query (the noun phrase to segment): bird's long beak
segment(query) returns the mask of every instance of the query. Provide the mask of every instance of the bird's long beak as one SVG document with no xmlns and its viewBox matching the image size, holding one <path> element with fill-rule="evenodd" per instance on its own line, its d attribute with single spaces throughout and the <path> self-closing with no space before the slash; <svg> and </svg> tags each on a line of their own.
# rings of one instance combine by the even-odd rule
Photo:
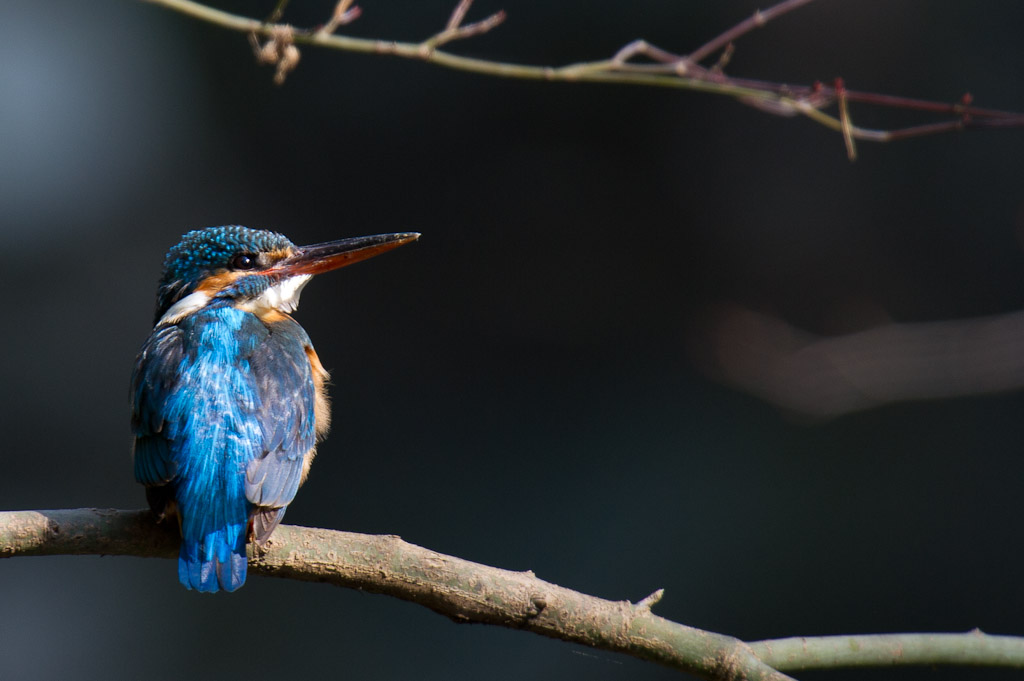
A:
<svg viewBox="0 0 1024 681">
<path fill-rule="evenodd" d="M 278 262 L 269 270 L 274 273 L 288 276 L 305 274 L 312 275 L 319 274 L 355 263 L 396 248 L 419 238 L 420 233 L 395 233 L 351 238 L 296 248 L 296 252 Z"/>
</svg>

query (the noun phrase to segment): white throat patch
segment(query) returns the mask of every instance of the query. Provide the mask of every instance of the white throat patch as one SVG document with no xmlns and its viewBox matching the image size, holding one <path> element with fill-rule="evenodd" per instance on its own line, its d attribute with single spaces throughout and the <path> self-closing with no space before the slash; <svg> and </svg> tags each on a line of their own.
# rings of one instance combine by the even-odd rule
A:
<svg viewBox="0 0 1024 681">
<path fill-rule="evenodd" d="M 238 309 L 258 314 L 272 310 L 288 313 L 292 312 L 298 307 L 300 295 L 303 288 L 313 276 L 309 274 L 302 274 L 289 277 L 266 289 L 256 298 L 237 305 Z"/>
<path fill-rule="evenodd" d="M 257 298 L 245 301 L 237 305 L 238 309 L 259 315 L 274 310 L 289 313 L 297 309 L 301 292 L 313 275 L 303 274 L 286 278 L 263 291 Z M 176 324 L 187 316 L 204 308 L 212 299 L 208 292 L 200 290 L 186 296 L 171 306 L 160 319 L 157 325 Z"/>
</svg>

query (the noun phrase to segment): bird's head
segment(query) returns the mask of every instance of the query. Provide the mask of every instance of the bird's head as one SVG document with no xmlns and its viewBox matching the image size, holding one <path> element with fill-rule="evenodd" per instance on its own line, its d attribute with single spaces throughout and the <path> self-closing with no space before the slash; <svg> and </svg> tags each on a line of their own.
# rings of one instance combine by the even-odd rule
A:
<svg viewBox="0 0 1024 681">
<path fill-rule="evenodd" d="M 308 246 L 296 246 L 282 234 L 233 225 L 190 231 L 167 253 L 158 292 L 156 323 L 172 323 L 209 305 L 230 305 L 260 314 L 270 311 L 289 312 L 297 308 L 300 291 L 312 276 L 363 260 L 417 239 L 419 233 L 397 233 L 352 238 Z"/>
</svg>

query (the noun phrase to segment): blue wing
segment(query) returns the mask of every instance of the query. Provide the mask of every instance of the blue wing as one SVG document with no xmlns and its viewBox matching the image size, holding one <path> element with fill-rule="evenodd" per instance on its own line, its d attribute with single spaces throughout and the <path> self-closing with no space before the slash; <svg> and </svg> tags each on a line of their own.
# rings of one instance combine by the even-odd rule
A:
<svg viewBox="0 0 1024 681">
<path fill-rule="evenodd" d="M 269 336 L 250 356 L 249 365 L 264 407 L 258 413 L 265 437 L 263 450 L 258 458 L 250 463 L 246 472 L 245 492 L 249 501 L 257 507 L 253 530 L 256 542 L 264 542 L 283 517 L 285 508 L 293 499 L 302 481 L 306 457 L 311 454 L 316 442 L 316 392 L 310 360 L 311 343 L 305 331 L 288 316 L 267 325 Z"/>
<path fill-rule="evenodd" d="M 164 504 L 173 499 L 180 519 L 183 538 L 178 573 L 184 585 L 204 591 L 233 590 L 244 584 L 246 567 L 245 546 L 248 522 L 255 515 L 258 540 L 266 540 L 294 496 L 302 477 L 303 457 L 315 444 L 315 390 L 304 348 L 310 343 L 302 328 L 288 317 L 269 325 L 253 315 L 227 306 L 201 310 L 175 325 L 157 328 L 141 350 L 132 382 L 135 475 L 147 488 L 155 511 L 162 514 Z"/>
</svg>

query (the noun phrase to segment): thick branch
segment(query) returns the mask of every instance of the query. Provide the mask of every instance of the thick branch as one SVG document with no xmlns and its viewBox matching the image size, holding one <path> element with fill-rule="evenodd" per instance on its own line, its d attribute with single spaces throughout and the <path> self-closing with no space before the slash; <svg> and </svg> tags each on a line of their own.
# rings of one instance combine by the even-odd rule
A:
<svg viewBox="0 0 1024 681">
<path fill-rule="evenodd" d="M 710 679 L 748 679 L 752 681 L 783 681 L 790 678 L 761 663 L 743 642 L 733 638 L 684 626 L 654 615 L 649 608 L 658 599 L 654 594 L 638 603 L 607 601 L 539 580 L 533 573 L 503 570 L 440 554 L 408 543 L 395 536 L 377 536 L 280 525 L 262 552 L 250 545 L 250 574 L 323 582 L 383 594 L 418 603 L 459 622 L 479 622 L 527 630 L 550 637 L 650 660 Z M 177 556 L 178 539 L 169 528 L 155 526 L 148 511 L 76 509 L 63 510 L 0 512 L 0 557 L 27 555 L 102 554 L 168 558 Z"/>
<path fill-rule="evenodd" d="M 478 622 L 528 630 L 543 635 L 650 660 L 707 678 L 783 681 L 790 678 L 783 671 L 861 666 L 923 665 L 941 664 L 998 666 L 1024 668 L 1024 638 L 987 635 L 977 631 L 960 634 L 905 634 L 779 639 L 748 644 L 731 637 L 688 627 L 654 615 L 650 610 L 662 597 L 660 589 L 636 603 L 606 601 L 540 580 L 531 571 L 516 572 L 489 567 L 415 546 L 395 536 L 377 536 L 281 525 L 262 552 L 250 547 L 250 574 L 323 582 L 379 593 L 418 603 L 459 622 Z M 148 511 L 74 509 L 64 510 L 0 512 L 0 558 L 33 555 L 96 554 L 170 558 L 177 556 L 178 540 L 173 527 L 157 526 Z"/>
</svg>

